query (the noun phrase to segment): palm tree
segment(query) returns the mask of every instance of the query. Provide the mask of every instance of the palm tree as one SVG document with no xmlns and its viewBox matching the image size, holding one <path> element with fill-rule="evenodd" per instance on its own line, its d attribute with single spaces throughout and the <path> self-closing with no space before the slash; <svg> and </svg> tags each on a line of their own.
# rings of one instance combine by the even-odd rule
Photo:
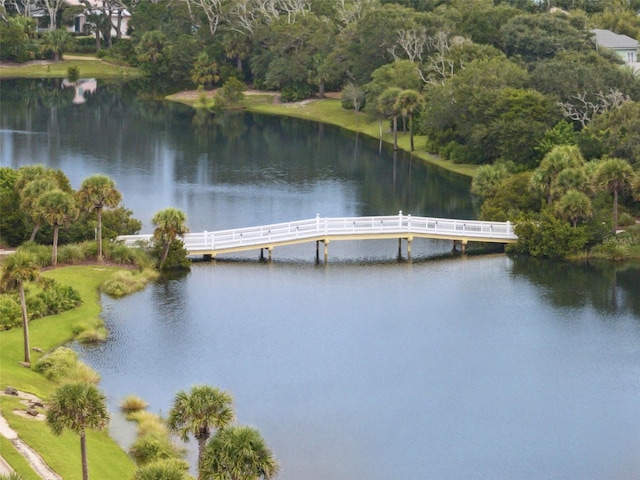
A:
<svg viewBox="0 0 640 480">
<path fill-rule="evenodd" d="M 401 89 L 396 87 L 390 87 L 383 91 L 377 99 L 379 111 L 385 118 L 392 117 L 393 125 L 394 151 L 398 151 L 397 138 L 397 119 L 399 112 L 397 105 L 397 101 L 401 93 Z"/>
<path fill-rule="evenodd" d="M 508 168 L 503 164 L 497 163 L 490 165 L 484 165 L 478 168 L 472 180 L 471 193 L 478 195 L 484 198 L 489 198 L 494 196 L 501 183 L 508 175 Z"/>
<path fill-rule="evenodd" d="M 96 174 L 84 179 L 78 192 L 78 196 L 81 207 L 90 211 L 95 209 L 97 216 L 97 227 L 98 259 L 99 263 L 103 261 L 102 239 L 102 212 L 105 207 L 116 207 L 122 199 L 122 195 L 116 188 L 115 182 L 108 176 L 100 174 Z"/>
<path fill-rule="evenodd" d="M 47 192 L 53 190 L 57 187 L 51 179 L 47 178 L 39 178 L 31 181 L 25 185 L 20 194 L 21 199 L 20 206 L 23 211 L 33 220 L 34 224 L 29 240 L 30 241 L 34 241 L 37 233 L 44 219 L 42 215 L 42 211 L 39 206 L 40 197 Z"/>
<path fill-rule="evenodd" d="M 404 116 L 408 116 L 409 120 L 410 146 L 410 151 L 413 152 L 414 150 L 413 121 L 413 116 L 420 106 L 422 102 L 422 96 L 417 91 L 409 89 L 401 92 L 396 102 L 395 108 Z"/>
<path fill-rule="evenodd" d="M 3 262 L 3 271 L 1 279 L 3 286 L 12 289 L 17 287 L 19 291 L 22 317 L 24 342 L 24 362 L 31 363 L 30 352 L 29 325 L 24 286 L 25 282 L 38 280 L 40 274 L 35 257 L 31 254 L 22 250 L 18 250 L 13 254 L 8 256 Z"/>
<path fill-rule="evenodd" d="M 86 429 L 103 430 L 107 427 L 109 419 L 104 395 L 92 384 L 77 382 L 65 384 L 58 388 L 49 401 L 49 406 L 46 416 L 47 422 L 55 435 L 60 435 L 65 429 L 69 429 L 80 436 L 82 471 L 83 480 L 89 480 L 86 441 Z"/>
<path fill-rule="evenodd" d="M 278 462 L 257 429 L 246 426 L 235 426 L 220 431 L 214 436 L 207 446 L 201 469 L 205 472 L 205 478 L 218 478 L 232 480 L 241 480 L 272 479 L 277 475 L 279 468 Z"/>
<path fill-rule="evenodd" d="M 64 52 L 68 50 L 73 44 L 73 37 L 66 30 L 60 29 L 54 29 L 44 33 L 42 37 L 42 47 L 47 50 L 51 50 L 54 55 L 54 61 L 62 60 Z"/>
<path fill-rule="evenodd" d="M 186 214 L 181 210 L 170 207 L 159 211 L 153 216 L 152 221 L 155 227 L 153 236 L 156 242 L 163 245 L 162 253 L 159 264 L 159 269 L 161 270 L 167 257 L 171 245 L 177 237 L 181 237 L 190 230 L 185 226 L 186 220 Z"/>
<path fill-rule="evenodd" d="M 531 186 L 536 190 L 541 192 L 546 196 L 547 204 L 551 204 L 553 199 L 552 193 L 555 186 L 557 177 L 564 169 L 571 168 L 581 168 L 584 164 L 584 160 L 578 148 L 574 145 L 561 145 L 553 148 L 550 152 L 546 154 L 539 166 L 534 172 L 531 179 Z"/>
<path fill-rule="evenodd" d="M 618 203 L 619 195 L 624 189 L 629 188 L 633 185 L 637 177 L 630 164 L 623 159 L 615 158 L 610 158 L 602 161 L 598 164 L 594 180 L 596 185 L 613 193 L 613 222 L 612 231 L 615 233 L 617 229 L 618 219 Z"/>
<path fill-rule="evenodd" d="M 558 215 L 564 218 L 571 220 L 573 227 L 576 228 L 578 220 L 591 217 L 593 213 L 591 201 L 587 195 L 576 190 L 569 190 L 563 195 L 557 203 L 555 209 Z"/>
<path fill-rule="evenodd" d="M 233 399 L 230 394 L 213 387 L 204 385 L 200 386 L 192 386 L 190 393 L 179 391 L 176 395 L 167 420 L 167 426 L 172 433 L 178 434 L 183 441 L 188 441 L 189 435 L 193 435 L 198 443 L 198 466 L 202 461 L 206 444 L 213 429 L 221 430 L 229 426 L 234 419 L 235 415 L 232 407 Z M 203 478 L 201 473 L 199 478 Z"/>
<path fill-rule="evenodd" d="M 40 197 L 39 204 L 43 217 L 54 229 L 53 244 L 52 263 L 53 267 L 57 265 L 57 252 L 59 229 L 60 225 L 68 223 L 70 219 L 74 217 L 77 213 L 76 204 L 74 198 L 71 194 L 66 193 L 59 189 L 55 189 L 45 193 Z"/>
</svg>

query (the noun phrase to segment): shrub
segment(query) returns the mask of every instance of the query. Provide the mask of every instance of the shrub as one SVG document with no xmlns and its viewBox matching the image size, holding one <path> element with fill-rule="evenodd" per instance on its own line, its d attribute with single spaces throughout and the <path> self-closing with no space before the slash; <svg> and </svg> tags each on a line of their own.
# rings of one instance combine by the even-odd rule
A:
<svg viewBox="0 0 640 480">
<path fill-rule="evenodd" d="M 71 244 L 69 245 L 65 245 L 59 248 L 58 253 L 58 262 L 62 264 L 77 264 L 81 263 L 86 259 L 85 254 L 83 250 L 80 245 L 76 244 Z"/>
<path fill-rule="evenodd" d="M 122 264 L 134 264 L 136 259 L 137 255 L 135 251 L 136 249 L 130 248 L 122 244 L 114 244 L 110 245 L 107 258 L 111 261 L 115 263 Z"/>
<path fill-rule="evenodd" d="M 145 410 L 138 410 L 127 413 L 127 420 L 137 422 L 137 433 L 140 437 L 148 434 L 163 435 L 169 435 L 169 433 L 162 418 L 159 416 Z"/>
<path fill-rule="evenodd" d="M 129 395 L 121 401 L 120 406 L 121 411 L 128 413 L 136 411 L 144 410 L 148 407 L 148 403 L 143 399 L 135 395 Z"/>
<path fill-rule="evenodd" d="M 168 459 L 164 460 L 159 460 L 151 462 L 148 464 L 140 467 L 135 473 L 132 480 L 187 480 L 191 478 L 188 473 L 188 463 L 183 460 L 177 459 Z"/>
<path fill-rule="evenodd" d="M 40 358 L 35 365 L 35 370 L 42 373 L 50 380 L 57 381 L 68 375 L 72 370 L 76 368 L 78 363 L 77 354 L 69 348 L 65 347 L 58 347 L 52 352 Z"/>
<path fill-rule="evenodd" d="M 8 330 L 14 327 L 20 326 L 22 322 L 21 309 L 17 295 L 2 295 L 0 298 L 0 331 L 4 330 Z"/>
<path fill-rule="evenodd" d="M 313 91 L 309 85 L 305 83 L 294 83 L 284 86 L 281 90 L 281 100 L 284 102 L 294 102 L 303 100 L 308 98 L 312 95 Z"/>
<path fill-rule="evenodd" d="M 107 332 L 103 325 L 91 328 L 87 328 L 78 334 L 76 339 L 81 343 L 86 344 L 93 344 L 100 343 L 105 341 L 107 337 Z"/>
<path fill-rule="evenodd" d="M 97 258 L 98 252 L 97 241 L 86 241 L 78 244 L 84 254 L 85 258 Z M 106 249 L 106 242 L 103 246 L 103 249 Z"/>
<path fill-rule="evenodd" d="M 51 265 L 52 261 L 52 246 L 39 245 L 34 242 L 26 242 L 20 246 L 17 250 L 25 251 L 32 254 L 36 258 L 36 262 L 39 267 L 46 267 Z"/>
<path fill-rule="evenodd" d="M 145 465 L 158 460 L 175 459 L 179 459 L 185 452 L 175 445 L 170 439 L 168 435 L 152 434 L 146 434 L 138 437 L 131 446 L 129 450 L 130 455 L 138 465 Z"/>
<path fill-rule="evenodd" d="M 547 213 L 538 221 L 521 221 L 515 227 L 515 232 L 518 236 L 518 242 L 515 246 L 511 246 L 509 250 L 528 254 L 534 257 L 563 258 L 576 253 L 585 247 L 588 240 L 588 235 L 585 227 L 574 228 L 565 222 L 557 219 Z"/>
<path fill-rule="evenodd" d="M 103 284 L 102 289 L 103 293 L 116 298 L 123 296 L 142 289 L 151 281 L 157 279 L 159 275 L 157 271 L 149 269 L 146 269 L 142 271 L 121 271 L 115 272 L 113 276 Z"/>
<path fill-rule="evenodd" d="M 65 377 L 66 380 L 70 382 L 76 382 L 87 383 L 92 384 L 97 386 L 100 381 L 100 377 L 99 373 L 94 370 L 86 364 L 80 361 L 79 361 L 74 369 L 70 369 L 68 373 Z"/>
<path fill-rule="evenodd" d="M 42 292 L 38 293 L 31 301 L 34 303 L 39 300 L 46 306 L 41 316 L 51 315 L 63 312 L 74 308 L 80 305 L 82 301 L 78 292 L 70 286 L 57 284 L 53 284 L 44 288 Z M 34 314 L 31 318 L 36 318 Z"/>
</svg>

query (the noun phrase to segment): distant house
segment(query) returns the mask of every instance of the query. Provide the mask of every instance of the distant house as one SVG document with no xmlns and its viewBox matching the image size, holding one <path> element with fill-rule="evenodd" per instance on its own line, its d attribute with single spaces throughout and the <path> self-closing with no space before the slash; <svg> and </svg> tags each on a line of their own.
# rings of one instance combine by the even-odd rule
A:
<svg viewBox="0 0 640 480">
<path fill-rule="evenodd" d="M 104 14 L 103 6 L 105 2 L 101 0 L 88 0 L 88 4 L 95 8 L 89 11 L 86 11 L 75 16 L 74 20 L 74 24 L 70 31 L 79 33 L 84 32 L 88 23 L 87 16 L 88 13 L 99 14 Z M 110 11 L 111 18 L 111 22 L 113 26 L 111 33 L 114 38 L 117 35 L 116 26 L 120 24 L 120 31 L 123 37 L 127 37 L 128 22 L 131 16 L 130 12 L 126 9 L 117 9 L 117 8 Z M 65 3 L 69 6 L 86 6 L 85 3 L 79 0 L 65 0 Z"/>
<path fill-rule="evenodd" d="M 640 64 L 638 56 L 638 51 L 640 47 L 640 42 L 626 35 L 620 35 L 608 30 L 598 29 L 594 29 L 590 31 L 594 34 L 594 39 L 597 48 L 605 48 L 614 52 L 627 64 L 637 69 L 640 69 Z"/>
</svg>

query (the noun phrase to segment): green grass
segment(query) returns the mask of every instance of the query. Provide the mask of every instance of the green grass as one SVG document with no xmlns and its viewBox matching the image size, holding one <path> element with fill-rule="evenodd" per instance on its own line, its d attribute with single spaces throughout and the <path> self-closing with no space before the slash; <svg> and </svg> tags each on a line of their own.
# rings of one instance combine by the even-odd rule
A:
<svg viewBox="0 0 640 480">
<path fill-rule="evenodd" d="M 135 78 L 141 75 L 137 69 L 113 64 L 105 62 L 96 58 L 90 58 L 88 56 L 86 60 L 64 60 L 56 62 L 29 62 L 26 64 L 4 64 L 0 65 L 0 78 L 66 78 L 69 67 L 76 66 L 80 69 L 80 73 L 83 78 L 95 78 L 99 79 L 116 78 Z"/>
<path fill-rule="evenodd" d="M 100 322 L 99 286 L 120 269 L 116 267 L 98 266 L 70 266 L 47 271 L 42 274 L 59 282 L 71 286 L 79 292 L 83 302 L 80 307 L 62 314 L 35 320 L 30 324 L 31 345 L 48 351 L 72 339 L 80 326 L 94 326 Z M 78 436 L 70 434 L 55 438 L 45 423 L 23 418 L 10 412 L 18 405 L 16 398 L 0 397 L 0 405 L 3 413 L 12 428 L 17 431 L 21 438 L 45 458 L 46 462 L 65 479 L 81 479 L 81 473 Z M 23 336 L 21 327 L 0 332 L 0 389 L 9 385 L 46 399 L 58 385 L 32 369 L 22 367 L 18 362 L 23 359 Z M 92 478 L 130 478 L 135 468 L 133 462 L 108 434 L 104 433 L 90 433 L 87 439 L 90 459 L 90 470 Z M 32 352 L 32 365 L 43 355 Z"/>
<path fill-rule="evenodd" d="M 41 478 L 29 465 L 22 455 L 18 452 L 10 441 L 4 437 L 0 435 L 0 451 L 3 457 L 12 467 L 16 472 L 20 474 L 23 480 L 41 480 Z"/>
<path fill-rule="evenodd" d="M 0 402 L 2 409 L 3 415 L 14 429 L 19 432 L 20 438 L 37 451 L 51 468 L 66 480 L 82 480 L 82 473 L 79 436 L 67 430 L 61 436 L 55 436 L 51 433 L 47 422 L 15 415 L 12 411 L 17 408 L 24 408 L 16 398 L 1 397 Z M 104 432 L 87 431 L 87 446 L 90 478 L 104 479 L 130 479 L 135 470 L 135 466 L 126 453 Z"/>
</svg>

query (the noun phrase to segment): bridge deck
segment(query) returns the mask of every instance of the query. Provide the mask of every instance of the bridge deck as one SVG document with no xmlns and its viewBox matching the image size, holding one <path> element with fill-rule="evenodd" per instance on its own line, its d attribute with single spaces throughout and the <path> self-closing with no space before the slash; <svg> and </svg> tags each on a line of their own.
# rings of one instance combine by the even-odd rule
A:
<svg viewBox="0 0 640 480">
<path fill-rule="evenodd" d="M 417 238 L 445 239 L 459 241 L 465 245 L 469 241 L 503 243 L 515 243 L 517 239 L 510 222 L 492 222 L 423 217 L 404 215 L 400 211 L 399 215 L 387 216 L 326 218 L 317 216 L 313 219 L 252 227 L 209 232 L 187 233 L 182 239 L 189 255 L 210 255 L 214 257 L 220 254 L 259 249 L 273 250 L 274 247 L 314 241 L 328 243 L 333 240 L 360 240 L 398 238 L 410 241 Z M 152 239 L 152 235 L 132 235 L 117 237 L 128 246 L 149 243 Z"/>
</svg>

